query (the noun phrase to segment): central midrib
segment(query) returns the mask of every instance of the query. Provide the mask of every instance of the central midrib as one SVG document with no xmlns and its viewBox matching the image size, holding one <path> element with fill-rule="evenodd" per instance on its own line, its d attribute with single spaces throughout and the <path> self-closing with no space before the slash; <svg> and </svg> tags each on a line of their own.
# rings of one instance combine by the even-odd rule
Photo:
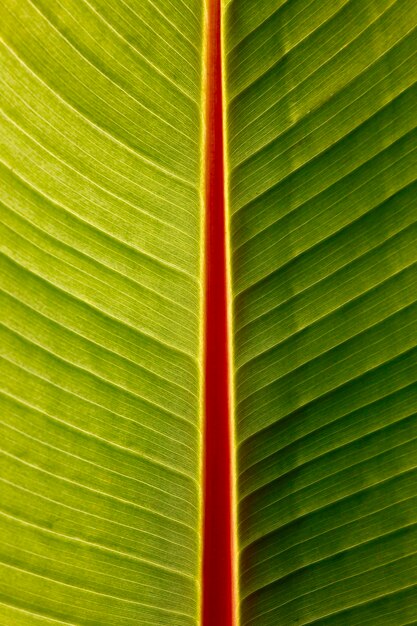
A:
<svg viewBox="0 0 417 626">
<path fill-rule="evenodd" d="M 233 401 L 231 367 L 231 305 L 229 243 L 225 183 L 226 179 L 224 149 L 225 145 L 224 126 L 221 0 L 207 0 L 205 79 L 205 216 L 205 300 L 204 367 L 205 387 L 203 525 L 202 604 L 202 626 L 237 626 L 236 542 L 234 466 Z"/>
</svg>

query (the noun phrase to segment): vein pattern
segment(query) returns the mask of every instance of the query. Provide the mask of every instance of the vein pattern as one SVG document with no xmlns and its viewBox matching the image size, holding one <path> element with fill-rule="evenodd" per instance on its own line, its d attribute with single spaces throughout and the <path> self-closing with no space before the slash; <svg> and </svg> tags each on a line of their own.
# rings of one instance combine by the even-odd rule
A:
<svg viewBox="0 0 417 626">
<path fill-rule="evenodd" d="M 410 0 L 293 0 L 269 0 L 264 2 L 233 0 L 225 2 L 226 82 L 230 230 L 231 234 L 238 491 L 239 498 L 240 606 L 242 626 L 277 626 L 317 624 L 341 626 L 371 624 L 398 626 L 417 622 L 417 552 L 416 475 L 417 441 L 417 218 L 416 101 L 417 5 Z"/>
<path fill-rule="evenodd" d="M 1 161 L 0 168 L 1 394 L 0 625 L 29 626 L 36 624 L 193 626 L 199 619 L 200 516 L 201 290 L 201 86 L 203 7 L 199 0 L 183 3 L 166 0 L 56 0 L 5 0 L 0 11 L 0 113 Z"/>
</svg>

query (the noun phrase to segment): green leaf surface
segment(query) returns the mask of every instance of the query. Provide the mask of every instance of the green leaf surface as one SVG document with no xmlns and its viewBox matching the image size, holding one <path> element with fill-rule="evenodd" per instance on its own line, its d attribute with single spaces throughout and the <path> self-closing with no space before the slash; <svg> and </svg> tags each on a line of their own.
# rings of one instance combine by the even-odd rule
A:
<svg viewBox="0 0 417 626">
<path fill-rule="evenodd" d="M 417 265 L 417 115 L 417 4 L 411 0 L 265 0 L 231 0 L 225 3 L 225 53 L 229 183 L 228 190 L 231 238 L 235 376 L 241 626 L 284 626 L 295 624 L 398 626 L 417 622 Z"/>
<path fill-rule="evenodd" d="M 200 622 L 202 309 L 202 76 L 205 2 L 198 0 L 5 0 L 0 9 L 0 423 L 0 626 L 70 625 L 75 626 L 192 626 Z M 223 0 L 227 184 L 232 277 L 235 411 L 237 470 L 240 626 L 332 625 L 337 626 L 406 626 L 417 622 L 417 3 L 407 0 Z"/>
<path fill-rule="evenodd" d="M 50 624 L 191 626 L 199 620 L 200 510 L 200 471 L 201 183 L 200 179 L 201 129 L 202 5 L 200 1 L 130 0 L 109 3 L 102 0 L 4 0 L 0 10 L 0 98 L 1 386 L 0 625 L 7 626 Z"/>
</svg>

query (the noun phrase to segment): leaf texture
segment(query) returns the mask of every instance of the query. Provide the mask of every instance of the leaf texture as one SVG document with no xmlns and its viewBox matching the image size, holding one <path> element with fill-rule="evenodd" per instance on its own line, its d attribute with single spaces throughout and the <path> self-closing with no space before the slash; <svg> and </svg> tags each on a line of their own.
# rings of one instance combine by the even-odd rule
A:
<svg viewBox="0 0 417 626">
<path fill-rule="evenodd" d="M 232 273 L 240 576 L 241 626 L 334 625 L 403 625 L 417 622 L 417 384 L 417 247 L 416 204 L 417 4 L 410 0 L 266 0 L 231 0 L 224 4 L 225 93 Z"/>
<path fill-rule="evenodd" d="M 52 624 L 192 626 L 199 614 L 200 438 L 201 202 L 200 177 L 201 127 L 202 5 L 200 1 L 136 0 L 109 2 L 102 0 L 5 0 L 1 7 L 0 173 L 1 251 L 1 398 L 0 625 Z"/>
<path fill-rule="evenodd" d="M 30 626 L 38 624 L 191 626 L 199 622 L 201 483 L 201 332 L 202 322 L 201 81 L 204 4 L 198 0 L 59 0 L 5 0 L 0 10 L 0 160 L 1 505 L 0 514 L 0 626 Z M 332 625 L 404 626 L 417 623 L 417 346 L 416 201 L 417 5 L 411 0 L 223 0 L 226 134 L 232 282 L 241 626 Z"/>
</svg>

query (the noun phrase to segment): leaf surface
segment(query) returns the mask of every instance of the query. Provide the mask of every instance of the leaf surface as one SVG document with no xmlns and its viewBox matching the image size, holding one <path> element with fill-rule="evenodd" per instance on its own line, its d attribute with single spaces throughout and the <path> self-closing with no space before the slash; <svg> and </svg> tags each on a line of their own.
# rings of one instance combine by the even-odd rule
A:
<svg viewBox="0 0 417 626">
<path fill-rule="evenodd" d="M 1 6 L 0 184 L 1 238 L 1 406 L 0 623 L 5 626 L 41 624 L 193 625 L 198 619 L 200 537 L 200 302 L 201 222 L 200 179 L 202 2 L 70 0 L 6 0 Z"/>
<path fill-rule="evenodd" d="M 407 0 L 265 1 L 261 6 L 254 0 L 225 2 L 225 95 L 229 177 L 228 194 L 231 240 L 235 375 L 241 626 L 412 624 L 417 620 L 417 530 L 416 521 L 417 395 L 416 150 L 417 4 Z"/>
<path fill-rule="evenodd" d="M 200 622 L 201 486 L 202 288 L 202 48 L 205 4 L 198 0 L 62 0 L 5 0 L 0 10 L 0 178 L 0 298 L 1 392 L 0 625 L 26 626 L 39 624 L 191 626 Z M 227 182 L 233 306 L 233 359 L 237 460 L 240 626 L 277 626 L 314 624 L 400 626 L 417 622 L 417 473 L 417 338 L 416 199 L 417 5 L 411 0 L 223 0 Z"/>
</svg>

